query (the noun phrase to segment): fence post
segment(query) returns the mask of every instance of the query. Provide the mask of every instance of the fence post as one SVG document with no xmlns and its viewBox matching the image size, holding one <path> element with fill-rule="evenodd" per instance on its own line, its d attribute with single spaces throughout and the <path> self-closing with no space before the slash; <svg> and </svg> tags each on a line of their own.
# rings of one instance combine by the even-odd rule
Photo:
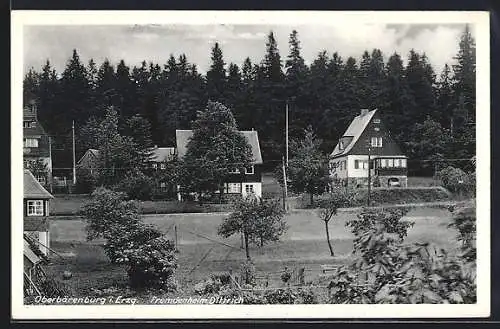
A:
<svg viewBox="0 0 500 329">
<path fill-rule="evenodd" d="M 300 285 L 304 285 L 305 284 L 305 280 L 304 275 L 305 269 L 306 268 L 303 267 L 299 268 L 299 283 Z"/>
<path fill-rule="evenodd" d="M 175 249 L 178 250 L 178 242 L 177 227 L 175 223 L 174 226 L 174 237 Z"/>
</svg>

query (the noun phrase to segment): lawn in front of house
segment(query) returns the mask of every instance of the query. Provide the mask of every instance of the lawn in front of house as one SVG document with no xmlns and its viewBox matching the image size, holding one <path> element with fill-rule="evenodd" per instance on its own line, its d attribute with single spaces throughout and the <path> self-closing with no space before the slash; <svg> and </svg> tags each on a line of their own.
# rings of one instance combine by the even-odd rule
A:
<svg viewBox="0 0 500 329">
<path fill-rule="evenodd" d="M 316 215 L 314 210 L 297 210 L 287 214 L 288 231 L 279 242 L 267 245 L 262 248 L 252 247 L 250 252 L 258 273 L 277 273 L 285 267 L 292 268 L 302 266 L 306 268 L 306 281 L 311 281 L 319 275 L 321 264 L 343 264 L 351 258 L 353 236 L 345 225 L 346 221 L 356 217 L 356 213 L 340 213 L 329 225 L 332 243 L 336 256 L 331 258 L 326 242 L 324 224 Z M 192 289 L 193 284 L 206 278 L 211 272 L 232 270 L 236 273 L 246 258 L 239 236 L 223 239 L 217 235 L 217 228 L 225 214 L 171 214 L 143 216 L 144 221 L 153 224 L 165 233 L 169 239 L 174 239 L 174 225 L 177 225 L 178 250 L 178 259 L 179 267 L 177 276 L 181 292 Z M 55 263 L 47 268 L 49 272 L 59 276 L 65 269 L 73 272 L 73 278 L 67 281 L 76 294 L 81 295 L 89 292 L 93 288 L 103 288 L 115 285 L 125 285 L 127 279 L 125 267 L 110 264 L 99 241 L 86 242 L 85 223 L 81 220 L 52 220 L 50 228 L 51 232 L 52 246 L 64 258 L 54 257 Z M 452 216 L 447 210 L 431 208 L 416 208 L 407 213 L 407 219 L 414 221 L 415 225 L 409 231 L 407 242 L 432 242 L 448 250 L 456 248 L 455 231 L 446 227 Z M 218 241 L 214 242 L 202 236 Z M 233 248 L 223 245 L 230 244 Z"/>
</svg>

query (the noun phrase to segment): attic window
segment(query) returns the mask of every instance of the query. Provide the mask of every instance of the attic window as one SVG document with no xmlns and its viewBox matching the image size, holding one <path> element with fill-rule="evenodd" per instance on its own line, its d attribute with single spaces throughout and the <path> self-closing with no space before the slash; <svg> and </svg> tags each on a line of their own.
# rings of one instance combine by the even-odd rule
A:
<svg viewBox="0 0 500 329">
<path fill-rule="evenodd" d="M 253 165 L 245 168 L 245 173 L 248 174 L 254 174 L 254 167 Z"/>
<path fill-rule="evenodd" d="M 375 118 L 373 121 L 373 123 L 377 124 L 381 124 L 379 123 L 381 122 L 379 118 Z"/>
</svg>

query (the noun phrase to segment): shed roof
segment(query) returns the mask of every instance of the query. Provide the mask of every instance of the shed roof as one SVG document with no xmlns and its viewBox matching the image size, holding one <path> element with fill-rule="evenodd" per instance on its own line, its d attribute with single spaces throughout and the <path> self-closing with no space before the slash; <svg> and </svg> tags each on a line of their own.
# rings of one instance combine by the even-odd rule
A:
<svg viewBox="0 0 500 329">
<path fill-rule="evenodd" d="M 263 163 L 257 131 L 238 131 L 246 137 L 247 141 L 251 147 L 252 151 L 253 161 L 254 164 L 261 164 Z M 176 130 L 176 138 L 177 150 L 179 158 L 181 158 L 186 154 L 187 150 L 187 145 L 189 141 L 193 134 L 193 130 Z"/>
<path fill-rule="evenodd" d="M 50 199 L 54 197 L 42 186 L 28 169 L 24 169 L 24 177 L 23 181 L 24 189 L 24 198 L 28 199 L 32 198 L 45 199 Z"/>
</svg>

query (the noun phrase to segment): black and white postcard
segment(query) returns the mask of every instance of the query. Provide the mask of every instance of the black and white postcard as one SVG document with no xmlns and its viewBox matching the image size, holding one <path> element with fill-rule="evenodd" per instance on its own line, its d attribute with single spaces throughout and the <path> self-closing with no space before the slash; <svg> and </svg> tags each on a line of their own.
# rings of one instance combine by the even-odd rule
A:
<svg viewBox="0 0 500 329">
<path fill-rule="evenodd" d="M 484 317 L 490 314 L 490 164 L 489 16 L 487 12 L 197 11 L 12 11 L 12 219 L 12 314 L 14 319 L 110 319 L 375 318 Z"/>
</svg>

